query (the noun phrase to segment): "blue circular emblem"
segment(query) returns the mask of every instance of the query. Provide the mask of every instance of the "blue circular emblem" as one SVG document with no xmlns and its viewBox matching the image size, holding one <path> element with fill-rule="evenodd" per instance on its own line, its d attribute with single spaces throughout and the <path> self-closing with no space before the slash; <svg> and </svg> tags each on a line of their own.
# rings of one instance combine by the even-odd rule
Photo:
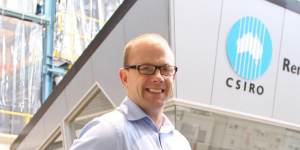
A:
<svg viewBox="0 0 300 150">
<path fill-rule="evenodd" d="M 267 69 L 270 64 L 272 55 L 272 44 L 271 40 L 270 35 L 265 25 L 258 19 L 253 17 L 248 16 L 240 19 L 233 25 L 228 35 L 227 40 L 227 55 L 232 68 L 238 75 L 248 80 L 252 80 L 262 76 Z"/>
</svg>

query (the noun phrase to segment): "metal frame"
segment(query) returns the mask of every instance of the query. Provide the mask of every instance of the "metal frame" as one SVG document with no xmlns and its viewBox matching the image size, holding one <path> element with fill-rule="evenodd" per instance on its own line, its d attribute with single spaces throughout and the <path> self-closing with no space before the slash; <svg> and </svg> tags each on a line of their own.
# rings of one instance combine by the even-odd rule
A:
<svg viewBox="0 0 300 150">
<path fill-rule="evenodd" d="M 61 127 L 59 126 L 53 131 L 52 132 L 46 139 L 43 143 L 43 144 L 38 147 L 37 149 L 40 150 L 44 150 L 53 142 L 60 136 L 62 136 L 62 140 L 63 144 L 62 142 L 63 146 L 64 146 L 64 138 L 62 134 Z"/>
<path fill-rule="evenodd" d="M 44 16 L 40 16 L 29 14 L 19 12 L 0 7 L 0 15 L 6 16 L 19 19 L 26 21 L 34 22 L 41 25 L 46 29 L 46 33 L 43 33 L 43 55 L 42 82 L 42 86 L 41 101 L 44 102 L 50 94 L 53 88 L 53 74 L 64 74 L 67 72 L 63 69 L 59 68 L 55 68 L 53 65 L 53 60 L 52 56 L 53 48 L 54 26 L 55 18 L 56 5 L 56 1 L 49 0 L 45 0 L 45 12 Z"/>
</svg>

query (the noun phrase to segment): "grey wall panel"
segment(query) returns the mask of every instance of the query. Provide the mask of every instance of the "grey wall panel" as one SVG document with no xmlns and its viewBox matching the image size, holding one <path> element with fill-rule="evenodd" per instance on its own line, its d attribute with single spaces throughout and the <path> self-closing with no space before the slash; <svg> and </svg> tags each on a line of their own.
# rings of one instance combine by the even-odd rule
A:
<svg viewBox="0 0 300 150">
<path fill-rule="evenodd" d="M 50 135 L 50 133 L 51 133 L 60 125 L 63 118 L 63 117 L 67 115 L 68 111 L 68 109 L 66 103 L 67 102 L 66 99 L 65 92 L 62 92 L 58 97 L 56 100 L 52 105 L 47 111 L 43 117 L 44 120 L 47 120 L 46 125 L 47 125 L 45 129 L 45 133 L 46 135 Z"/>
<path fill-rule="evenodd" d="M 222 0 L 201 1 L 197 0 L 181 1 L 183 0 L 176 0 L 174 3 L 175 42 L 176 50 L 176 62 L 179 68 L 179 71 L 177 75 L 177 96 L 180 98 L 192 100 L 204 103 L 210 103 L 211 97 L 213 75 L 217 44 L 219 24 L 220 22 L 221 8 Z"/>
<path fill-rule="evenodd" d="M 30 150 L 37 149 L 44 141 L 48 135 L 45 134 L 45 124 L 49 122 L 49 120 L 45 121 L 45 119 L 43 118 L 39 120 L 39 121 L 36 125 L 26 137 L 21 144 L 26 143 L 25 145 L 20 145 L 18 149 L 23 150 Z"/>
<path fill-rule="evenodd" d="M 284 11 L 284 9 L 267 1 L 255 0 L 250 1 L 232 0 L 224 0 L 223 4 L 222 19 L 219 38 L 217 56 L 216 67 L 214 81 L 212 104 L 231 109 L 264 116 L 271 117 L 272 115 L 274 100 L 275 81 L 276 77 L 280 45 L 281 33 Z M 272 55 L 270 65 L 264 74 L 259 78 L 252 80 L 245 79 L 237 75 L 230 65 L 226 50 L 226 44 L 227 38 L 232 26 L 241 18 L 247 16 L 254 17 L 262 22 L 269 31 L 272 43 Z M 256 87 L 262 86 L 264 90 L 263 94 L 260 95 L 255 92 L 257 88 L 249 92 L 250 86 L 252 84 Z M 229 88 L 226 84 L 227 77 L 232 77 L 233 79 L 232 83 L 233 87 Z M 235 84 L 237 80 L 241 80 L 241 86 L 239 90 L 236 89 L 237 85 Z M 246 86 L 243 86 L 246 82 Z M 244 87 L 247 89 L 244 91 Z"/>
<path fill-rule="evenodd" d="M 169 0 L 138 0 L 128 13 L 124 18 L 123 20 L 124 22 L 125 42 L 127 42 L 138 35 L 149 32 L 152 32 L 159 33 L 163 36 L 168 39 L 169 37 Z"/>
<path fill-rule="evenodd" d="M 67 107 L 69 110 L 73 108 L 76 103 L 82 98 L 87 90 L 92 86 L 94 78 L 92 70 L 92 60 L 88 60 L 76 75 L 67 86 L 65 90 L 66 97 Z"/>
<path fill-rule="evenodd" d="M 23 143 L 20 143 L 19 147 L 21 147 L 17 150 L 25 150 L 26 147 L 28 147 L 26 142 L 22 142 Z"/>
<path fill-rule="evenodd" d="M 125 21 L 121 21 L 114 29 L 110 34 L 100 46 L 93 55 L 91 59 L 93 63 L 93 71 L 95 79 L 95 81 L 99 82 L 107 96 L 117 105 L 121 102 L 125 95 L 125 92 L 120 81 L 118 73 L 119 69 L 122 65 L 122 61 L 124 41 L 124 31 L 123 22 Z"/>
<path fill-rule="evenodd" d="M 298 70 L 292 72 L 291 68 L 293 64 L 296 70 L 300 65 L 300 58 L 299 60 L 300 52 L 300 41 L 299 43 L 300 35 L 300 15 L 290 11 L 286 9 L 285 21 L 282 40 L 281 50 L 278 69 L 279 69 L 278 74 L 277 86 L 275 104 L 274 118 L 300 124 L 300 119 L 298 115 L 297 115 L 299 111 L 300 107 L 300 93 L 299 95 L 300 87 L 300 75 L 296 73 Z M 290 63 L 285 65 L 284 65 L 284 59 L 288 59 Z"/>
</svg>

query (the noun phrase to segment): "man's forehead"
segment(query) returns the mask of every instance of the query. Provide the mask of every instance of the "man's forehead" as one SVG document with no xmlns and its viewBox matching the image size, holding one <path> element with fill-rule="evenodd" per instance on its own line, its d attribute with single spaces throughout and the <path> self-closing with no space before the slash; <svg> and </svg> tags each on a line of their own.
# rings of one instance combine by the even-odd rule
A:
<svg viewBox="0 0 300 150">
<path fill-rule="evenodd" d="M 160 42 L 146 41 L 137 44 L 133 47 L 132 48 L 132 53 L 138 54 L 142 53 L 146 55 L 160 55 L 169 57 L 173 57 L 173 53 L 169 46 L 163 43 Z"/>
<path fill-rule="evenodd" d="M 167 61 L 171 63 L 174 62 L 174 55 L 167 41 L 161 36 L 157 34 L 145 34 L 143 35 L 138 37 L 134 39 L 129 42 L 128 43 L 125 49 L 128 53 L 127 58 L 128 61 L 132 61 L 132 59 L 136 59 L 141 60 L 135 56 L 139 55 L 137 56 L 139 57 L 143 57 L 143 59 L 147 58 L 145 57 L 153 59 L 153 57 L 159 58 L 158 57 L 166 59 Z"/>
<path fill-rule="evenodd" d="M 146 44 L 145 45 L 141 45 L 134 48 L 133 49 L 129 57 L 130 57 L 130 61 L 131 60 L 139 61 L 139 63 L 144 62 L 142 63 L 147 63 L 151 64 L 153 63 L 162 64 L 160 63 L 167 64 L 174 64 L 174 56 L 171 50 L 167 47 L 166 47 L 159 45 L 154 45 L 150 46 Z"/>
<path fill-rule="evenodd" d="M 146 36 L 138 38 L 133 41 L 132 42 L 132 46 L 134 47 L 142 45 L 160 45 L 166 47 L 166 48 L 169 47 L 169 46 L 166 40 L 161 37 L 151 36 Z"/>
</svg>

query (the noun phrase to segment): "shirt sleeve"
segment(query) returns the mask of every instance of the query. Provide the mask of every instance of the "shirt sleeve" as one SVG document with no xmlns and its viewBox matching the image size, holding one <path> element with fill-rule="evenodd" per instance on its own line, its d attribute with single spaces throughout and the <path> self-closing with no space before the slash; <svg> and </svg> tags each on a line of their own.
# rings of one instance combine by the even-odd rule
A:
<svg viewBox="0 0 300 150">
<path fill-rule="evenodd" d="M 84 127 L 81 131 L 79 138 L 74 140 L 74 141 L 70 149 L 71 150 L 95 150 L 99 149 L 112 150 L 119 150 L 120 148 L 120 143 L 119 145 L 120 140 L 120 136 L 117 129 L 112 125 L 109 122 L 97 120 L 93 120 Z"/>
</svg>

